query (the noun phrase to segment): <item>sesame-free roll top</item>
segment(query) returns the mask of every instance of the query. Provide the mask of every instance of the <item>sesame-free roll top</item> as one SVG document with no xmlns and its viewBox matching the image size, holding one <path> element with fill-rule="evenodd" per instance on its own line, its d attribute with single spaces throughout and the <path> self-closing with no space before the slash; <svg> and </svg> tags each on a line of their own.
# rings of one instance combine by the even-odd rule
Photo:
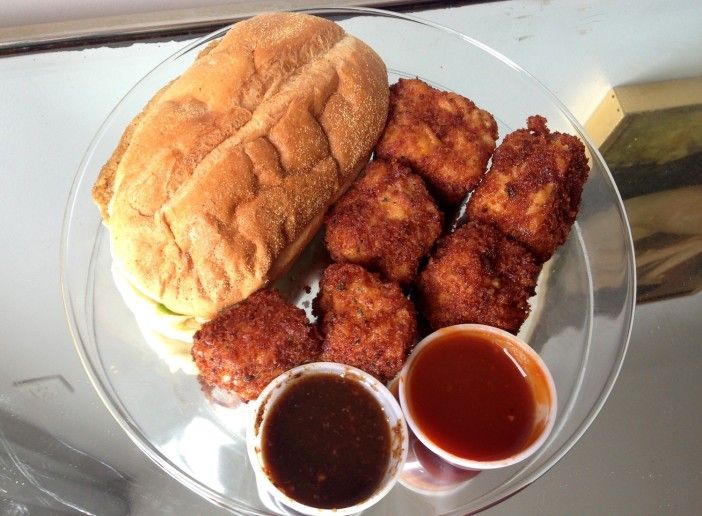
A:
<svg viewBox="0 0 702 516">
<path fill-rule="evenodd" d="M 130 281 L 142 292 L 176 313 L 209 318 L 221 309 L 240 301 L 283 274 L 316 232 L 328 207 L 344 192 L 367 161 L 385 123 L 388 106 L 387 71 L 381 59 L 372 49 L 328 20 L 300 13 L 263 14 L 237 24 L 220 40 L 209 45 L 182 75 L 161 89 L 130 124 L 93 188 L 93 197 L 110 232 L 113 257 Z"/>
</svg>

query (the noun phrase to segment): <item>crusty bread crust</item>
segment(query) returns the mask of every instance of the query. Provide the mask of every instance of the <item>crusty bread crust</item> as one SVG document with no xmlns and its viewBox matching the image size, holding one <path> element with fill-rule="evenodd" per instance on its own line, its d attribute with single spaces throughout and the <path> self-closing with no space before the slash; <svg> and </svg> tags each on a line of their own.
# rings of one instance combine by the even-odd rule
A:
<svg viewBox="0 0 702 516">
<path fill-rule="evenodd" d="M 177 313 L 206 317 L 241 300 L 284 272 L 318 230 L 325 211 L 345 190 L 365 164 L 385 124 L 388 105 L 387 69 L 374 51 L 330 21 L 303 14 L 279 13 L 261 15 L 235 25 L 218 43 L 207 48 L 184 74 L 162 89 L 128 127 L 115 152 L 103 168 L 92 192 L 110 232 L 113 257 L 138 288 Z"/>
</svg>

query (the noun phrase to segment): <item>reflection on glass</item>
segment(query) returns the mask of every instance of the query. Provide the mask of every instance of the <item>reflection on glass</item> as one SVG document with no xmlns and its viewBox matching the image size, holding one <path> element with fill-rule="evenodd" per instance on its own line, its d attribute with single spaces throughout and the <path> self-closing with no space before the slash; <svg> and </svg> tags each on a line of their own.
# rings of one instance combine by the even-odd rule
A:
<svg viewBox="0 0 702 516">
<path fill-rule="evenodd" d="M 0 409 L 0 514 L 17 515 L 66 513 L 112 515 L 126 515 L 130 513 L 128 498 L 128 480 L 113 468 L 58 439 L 41 429 L 18 418 L 12 413 Z"/>
</svg>

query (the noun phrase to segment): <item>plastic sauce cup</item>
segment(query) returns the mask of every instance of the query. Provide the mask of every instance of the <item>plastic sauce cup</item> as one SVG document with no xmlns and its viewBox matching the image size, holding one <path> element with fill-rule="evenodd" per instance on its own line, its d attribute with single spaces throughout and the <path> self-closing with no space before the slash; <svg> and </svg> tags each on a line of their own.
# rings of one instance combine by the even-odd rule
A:
<svg viewBox="0 0 702 516">
<path fill-rule="evenodd" d="M 262 392 L 255 403 L 252 418 L 247 428 L 247 453 L 256 475 L 259 490 L 269 494 L 282 505 L 306 515 L 332 515 L 341 516 L 357 513 L 375 504 L 387 494 L 394 485 L 403 469 L 408 449 L 408 432 L 401 409 L 395 398 L 385 386 L 372 376 L 362 370 L 346 365 L 328 362 L 318 362 L 303 365 L 289 370 L 272 381 Z M 276 485 L 267 470 L 263 450 L 265 429 L 268 418 L 283 394 L 296 382 L 310 375 L 336 375 L 356 382 L 366 390 L 378 403 L 386 417 L 390 436 L 390 452 L 384 475 L 372 494 L 356 504 L 345 507 L 323 508 L 306 505 L 290 497 Z"/>
<path fill-rule="evenodd" d="M 537 353 L 528 345 L 510 333 L 490 326 L 474 324 L 462 324 L 441 329 L 427 336 L 416 346 L 401 372 L 399 380 L 400 402 L 408 424 L 418 439 L 428 448 L 446 461 L 461 468 L 475 470 L 495 469 L 512 465 L 525 459 L 534 453 L 545 441 L 553 428 L 556 417 L 557 403 L 556 392 L 553 379 L 546 365 Z M 444 353 L 454 352 L 460 339 L 461 344 L 466 346 L 455 355 L 467 356 L 471 351 L 471 340 L 488 341 L 497 348 L 496 353 L 504 352 L 526 383 L 533 402 L 533 412 L 530 423 L 525 428 L 526 436 L 516 450 L 509 450 L 508 455 L 495 459 L 487 459 L 455 454 L 447 450 L 448 446 L 438 442 L 437 433 L 430 430 L 431 422 L 421 421 L 417 414 L 413 414 L 409 381 L 420 381 L 412 378 L 417 363 L 421 365 L 428 360 L 417 360 L 430 346 L 441 346 L 453 342 L 454 348 L 446 347 Z M 471 418 L 471 407 L 456 407 L 456 410 L 465 410 L 465 417 Z M 434 381 L 439 382 L 450 381 L 450 378 L 437 375 Z M 488 434 L 491 429 L 477 429 Z M 506 360 L 503 356 L 499 360 Z"/>
</svg>

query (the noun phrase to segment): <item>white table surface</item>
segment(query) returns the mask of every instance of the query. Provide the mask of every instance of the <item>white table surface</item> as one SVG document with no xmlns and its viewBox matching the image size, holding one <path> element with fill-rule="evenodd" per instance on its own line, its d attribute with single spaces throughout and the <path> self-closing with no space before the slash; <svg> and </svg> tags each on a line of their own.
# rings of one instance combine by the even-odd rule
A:
<svg viewBox="0 0 702 516">
<path fill-rule="evenodd" d="M 0 214 L 3 249 L 0 276 L 2 358 L 0 362 L 0 514 L 217 514 L 222 512 L 160 471 L 129 440 L 99 401 L 79 363 L 64 317 L 59 287 L 59 239 L 64 208 L 74 173 L 91 138 L 112 107 L 141 76 L 187 42 L 164 41 L 0 58 Z M 702 397 L 702 298 L 700 294 L 641 306 L 638 310 L 628 355 L 612 396 L 588 432 L 556 466 L 526 489 L 486 512 L 490 514 L 649 514 L 658 513 L 685 514 L 702 513 L 702 417 L 699 404 Z M 500 2 L 420 11 L 418 15 L 466 33 L 507 55 L 543 81 L 583 123 L 612 86 L 664 79 L 702 75 L 702 4 L 696 1 L 543 1 Z M 45 473 L 74 463 L 65 477 L 82 479 L 79 491 Z M 28 384 L 21 381 L 40 377 L 51 378 Z"/>
</svg>

